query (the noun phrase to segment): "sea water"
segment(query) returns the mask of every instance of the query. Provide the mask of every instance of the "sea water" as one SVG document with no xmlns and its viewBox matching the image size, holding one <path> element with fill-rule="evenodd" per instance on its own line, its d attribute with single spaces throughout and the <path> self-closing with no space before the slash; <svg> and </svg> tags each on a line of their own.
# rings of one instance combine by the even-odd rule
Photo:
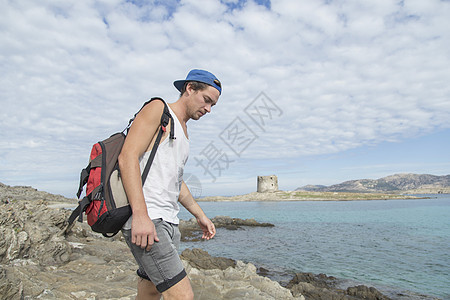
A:
<svg viewBox="0 0 450 300">
<path fill-rule="evenodd" d="M 183 242 L 181 248 L 202 248 L 214 256 L 221 256 L 245 261 L 272 270 L 272 279 L 283 281 L 291 279 L 277 274 L 287 274 L 297 272 L 325 273 L 329 276 L 345 279 L 350 284 L 363 284 L 374 287 L 394 298 L 403 299 L 431 299 L 427 296 L 450 299 L 450 195 L 434 195 L 429 199 L 407 200 L 334 201 L 218 202 L 199 202 L 208 217 L 223 215 L 241 219 L 253 218 L 260 222 L 270 222 L 276 227 L 266 228 L 260 227 L 235 230 L 218 229 L 216 237 L 208 242 Z M 188 219 L 192 217 L 184 208 L 179 215 L 181 219 Z M 399 293 L 406 294 L 404 298 L 399 297 Z"/>
</svg>

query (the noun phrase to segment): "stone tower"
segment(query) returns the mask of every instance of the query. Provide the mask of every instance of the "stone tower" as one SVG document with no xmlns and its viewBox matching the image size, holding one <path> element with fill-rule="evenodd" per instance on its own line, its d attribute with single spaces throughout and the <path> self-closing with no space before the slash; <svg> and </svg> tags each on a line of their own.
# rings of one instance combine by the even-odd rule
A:
<svg viewBox="0 0 450 300">
<path fill-rule="evenodd" d="M 269 175 L 271 176 L 258 176 L 257 179 L 257 192 L 262 192 L 260 193 L 267 192 L 273 192 L 278 191 L 278 183 L 277 176 L 273 175 Z"/>
</svg>

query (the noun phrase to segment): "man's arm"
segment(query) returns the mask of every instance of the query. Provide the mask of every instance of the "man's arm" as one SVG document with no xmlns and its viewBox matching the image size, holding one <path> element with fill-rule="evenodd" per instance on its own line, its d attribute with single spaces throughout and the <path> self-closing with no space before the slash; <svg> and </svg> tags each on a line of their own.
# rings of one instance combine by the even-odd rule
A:
<svg viewBox="0 0 450 300">
<path fill-rule="evenodd" d="M 132 225 L 131 227 L 132 241 L 136 245 L 149 250 L 155 241 L 159 241 L 155 229 L 154 225 L 148 215 L 143 193 L 139 159 L 153 144 L 156 137 L 156 133 L 159 128 L 161 116 L 165 105 L 160 101 L 155 100 L 146 105 L 137 116 L 129 130 L 123 147 L 118 159 L 122 180 L 132 211 Z"/>
<path fill-rule="evenodd" d="M 197 222 L 201 228 L 203 232 L 202 238 L 208 240 L 214 237 L 216 233 L 216 230 L 214 225 L 212 222 L 205 214 L 193 197 L 184 181 L 183 180 L 180 192 L 179 201 L 197 220 Z"/>
</svg>

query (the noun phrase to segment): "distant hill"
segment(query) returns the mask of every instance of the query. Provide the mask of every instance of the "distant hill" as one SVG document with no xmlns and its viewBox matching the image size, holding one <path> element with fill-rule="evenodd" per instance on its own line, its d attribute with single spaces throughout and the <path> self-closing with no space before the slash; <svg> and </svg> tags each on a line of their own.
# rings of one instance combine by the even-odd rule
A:
<svg viewBox="0 0 450 300">
<path fill-rule="evenodd" d="M 450 175 L 440 176 L 425 174 L 397 174 L 374 180 L 370 179 L 363 179 L 346 181 L 342 183 L 330 186 L 312 185 L 308 185 L 295 189 L 297 190 L 323 192 L 349 192 L 392 193 L 450 193 Z"/>
</svg>

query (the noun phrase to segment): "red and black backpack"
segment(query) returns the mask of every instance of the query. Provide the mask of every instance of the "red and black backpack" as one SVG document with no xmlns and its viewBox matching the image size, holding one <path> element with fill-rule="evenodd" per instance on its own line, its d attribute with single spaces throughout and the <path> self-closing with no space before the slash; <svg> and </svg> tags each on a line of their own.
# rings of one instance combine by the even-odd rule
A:
<svg viewBox="0 0 450 300">
<path fill-rule="evenodd" d="M 128 126 L 121 132 L 116 133 L 108 138 L 93 145 L 90 156 L 89 164 L 81 171 L 80 178 L 80 182 L 77 194 L 79 199 L 84 187 L 86 184 L 86 196 L 81 199 L 78 205 L 69 218 L 69 227 L 77 217 L 79 222 L 83 222 L 83 211 L 87 216 L 87 220 L 93 231 L 101 233 L 107 237 L 111 237 L 119 232 L 132 213 L 121 179 L 118 158 L 125 140 L 126 136 L 124 132 L 128 130 L 138 113 L 149 103 L 154 100 L 159 100 L 164 102 L 164 110 L 162 115 L 160 128 L 155 142 L 146 165 L 142 174 L 142 184 L 144 184 L 163 134 L 166 130 L 166 126 L 171 122 L 169 139 L 174 139 L 174 128 L 173 119 L 165 102 L 160 98 L 155 97 L 146 102 L 142 107 L 129 122 Z"/>
</svg>

